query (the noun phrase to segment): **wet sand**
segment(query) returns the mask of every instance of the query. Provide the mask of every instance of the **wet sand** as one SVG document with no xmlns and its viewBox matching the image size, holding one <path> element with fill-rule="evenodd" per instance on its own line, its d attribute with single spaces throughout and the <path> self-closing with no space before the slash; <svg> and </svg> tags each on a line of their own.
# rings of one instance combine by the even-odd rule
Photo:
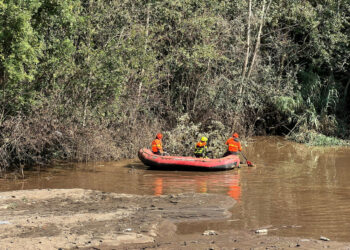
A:
<svg viewBox="0 0 350 250">
<path fill-rule="evenodd" d="M 324 248 L 337 249 L 350 249 L 350 243 L 346 243 L 314 239 L 292 238 L 263 235 L 256 234 L 254 229 L 247 231 L 228 230 L 216 231 L 210 231 L 183 235 L 177 234 L 177 223 L 205 220 L 224 220 L 230 218 L 229 209 L 235 205 L 236 201 L 228 196 L 213 194 L 203 194 L 189 193 L 157 196 L 120 194 L 80 189 L 41 189 L 32 190 L 4 192 L 0 193 L 0 249 L 155 249 L 283 249 L 287 248 L 310 249 L 320 249 Z"/>
</svg>

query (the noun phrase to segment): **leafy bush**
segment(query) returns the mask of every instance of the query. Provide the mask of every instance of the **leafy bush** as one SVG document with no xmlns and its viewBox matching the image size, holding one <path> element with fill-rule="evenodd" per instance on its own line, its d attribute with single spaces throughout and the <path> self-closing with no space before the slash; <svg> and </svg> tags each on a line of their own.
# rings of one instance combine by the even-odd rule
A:
<svg viewBox="0 0 350 250">
<path fill-rule="evenodd" d="M 300 143 L 304 143 L 311 146 L 346 146 L 350 145 L 349 141 L 342 140 L 334 137 L 326 136 L 317 132 L 313 130 L 308 130 L 310 131 L 306 131 L 297 133 L 292 133 L 289 137 L 289 139 L 293 140 Z"/>
<path fill-rule="evenodd" d="M 177 119 L 177 126 L 170 131 L 165 133 L 164 144 L 167 151 L 172 154 L 188 156 L 193 156 L 195 145 L 200 139 L 203 135 L 208 138 L 208 150 L 213 152 L 213 157 L 221 157 L 225 151 L 226 147 L 225 142 L 230 135 L 227 134 L 227 130 L 221 122 L 217 121 L 209 121 L 209 123 L 204 129 L 200 123 L 196 124 L 192 123 L 188 114 L 185 114 Z"/>
</svg>

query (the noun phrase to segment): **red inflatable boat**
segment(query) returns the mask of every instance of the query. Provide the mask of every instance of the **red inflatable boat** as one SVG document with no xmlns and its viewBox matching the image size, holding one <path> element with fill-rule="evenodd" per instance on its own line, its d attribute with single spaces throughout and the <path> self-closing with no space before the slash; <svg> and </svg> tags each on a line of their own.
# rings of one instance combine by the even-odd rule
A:
<svg viewBox="0 0 350 250">
<path fill-rule="evenodd" d="M 162 156 L 154 154 L 148 149 L 144 148 L 139 150 L 138 155 L 139 159 L 146 165 L 152 168 L 168 170 L 204 170 L 212 170 L 216 171 L 221 170 L 229 170 L 239 166 L 240 160 L 238 155 L 230 155 L 226 157 L 222 158 L 215 159 L 203 158 L 187 157 L 181 156 Z"/>
</svg>

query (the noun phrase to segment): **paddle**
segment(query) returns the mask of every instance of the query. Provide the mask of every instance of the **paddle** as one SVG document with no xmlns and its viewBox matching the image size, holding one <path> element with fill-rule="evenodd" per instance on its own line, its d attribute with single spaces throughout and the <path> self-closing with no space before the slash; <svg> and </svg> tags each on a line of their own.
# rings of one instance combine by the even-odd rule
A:
<svg viewBox="0 0 350 250">
<path fill-rule="evenodd" d="M 242 153 L 244 152 L 240 152 L 242 156 L 243 156 L 246 161 L 246 164 L 249 166 L 253 166 L 252 162 L 248 161 L 244 154 Z"/>
</svg>

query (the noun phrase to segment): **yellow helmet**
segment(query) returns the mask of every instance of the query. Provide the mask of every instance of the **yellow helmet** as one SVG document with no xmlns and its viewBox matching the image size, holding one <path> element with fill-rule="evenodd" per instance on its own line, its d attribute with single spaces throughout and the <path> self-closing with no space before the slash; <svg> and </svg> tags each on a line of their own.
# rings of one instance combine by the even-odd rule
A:
<svg viewBox="0 0 350 250">
<path fill-rule="evenodd" d="M 208 141 L 208 138 L 203 136 L 202 138 L 201 136 L 201 141 L 205 142 Z"/>
</svg>

